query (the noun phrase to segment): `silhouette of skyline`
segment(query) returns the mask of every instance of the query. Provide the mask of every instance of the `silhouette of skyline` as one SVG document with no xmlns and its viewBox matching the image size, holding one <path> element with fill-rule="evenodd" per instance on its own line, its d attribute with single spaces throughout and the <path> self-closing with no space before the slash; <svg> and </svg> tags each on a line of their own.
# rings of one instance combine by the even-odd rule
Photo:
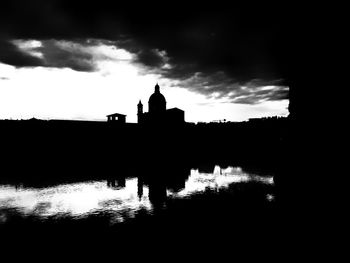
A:
<svg viewBox="0 0 350 263">
<path fill-rule="evenodd" d="M 91 120 L 104 121 L 107 115 L 116 112 L 127 115 L 129 122 L 138 123 L 135 114 L 135 106 L 140 100 L 146 104 L 157 79 L 151 74 L 140 77 L 119 79 L 118 72 L 113 72 L 104 78 L 100 73 L 90 73 L 72 72 L 67 75 L 65 70 L 57 69 L 47 70 L 43 68 L 28 68 L 18 69 L 2 64 L 2 71 L 5 75 L 9 72 L 16 72 L 10 80 L 2 81 L 3 88 L 0 92 L 0 119 L 28 119 L 32 118 L 43 119 Z M 281 89 L 277 86 L 262 86 L 257 89 L 267 89 L 258 92 L 266 92 L 266 101 L 251 104 L 231 103 L 228 98 L 217 98 L 191 91 L 185 88 L 178 87 L 171 87 L 172 81 L 165 79 L 161 79 L 163 93 L 169 99 L 168 108 L 178 108 L 187 112 L 185 121 L 194 122 L 208 122 L 220 119 L 226 119 L 232 121 L 241 121 L 256 117 L 279 116 L 288 116 L 288 99 L 274 100 L 275 89 Z M 139 82 L 145 80 L 145 84 Z M 268 100 L 271 93 L 271 101 Z M 53 79 L 55 83 L 51 84 Z"/>
</svg>

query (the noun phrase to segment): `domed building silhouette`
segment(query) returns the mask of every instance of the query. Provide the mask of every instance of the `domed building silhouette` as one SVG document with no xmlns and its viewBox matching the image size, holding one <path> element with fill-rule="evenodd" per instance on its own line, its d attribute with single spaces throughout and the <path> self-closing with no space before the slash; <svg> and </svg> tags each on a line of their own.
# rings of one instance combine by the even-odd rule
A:
<svg viewBox="0 0 350 263">
<path fill-rule="evenodd" d="M 156 84 L 154 93 L 150 96 L 148 104 L 149 106 L 149 113 L 154 114 L 160 114 L 165 112 L 166 110 L 166 102 L 165 98 L 160 92 L 160 88 L 158 84 Z"/>
<path fill-rule="evenodd" d="M 156 84 L 154 93 L 150 97 L 148 102 L 148 106 L 149 112 L 143 112 L 143 105 L 141 99 L 137 105 L 138 111 L 138 124 L 151 125 L 159 124 L 170 125 L 181 125 L 185 123 L 184 116 L 184 111 L 178 108 L 166 109 L 166 100 L 164 96 L 160 92 L 160 88 L 158 84 Z"/>
</svg>

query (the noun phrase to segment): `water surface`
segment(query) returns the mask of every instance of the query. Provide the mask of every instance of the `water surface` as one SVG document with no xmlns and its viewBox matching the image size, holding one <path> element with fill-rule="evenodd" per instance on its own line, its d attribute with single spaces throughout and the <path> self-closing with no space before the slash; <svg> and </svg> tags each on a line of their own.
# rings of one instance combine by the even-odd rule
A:
<svg viewBox="0 0 350 263">
<path fill-rule="evenodd" d="M 163 178 L 155 178 L 151 180 L 142 176 L 142 174 L 129 177 L 119 177 L 115 179 L 101 180 L 92 180 L 80 182 L 64 183 L 42 187 L 33 187 L 18 183 L 0 185 L 0 223 L 5 224 L 11 221 L 11 217 L 13 213 L 23 218 L 29 217 L 44 221 L 53 218 L 58 219 L 62 218 L 66 219 L 77 220 L 95 216 L 108 218 L 111 225 L 126 221 L 136 217 L 141 212 L 152 216 L 157 209 L 167 210 L 167 201 L 173 200 L 191 199 L 202 195 L 208 197 L 218 195 L 224 191 L 237 191 L 231 186 L 242 184 L 248 185 L 253 184 L 263 187 L 270 186 L 262 196 L 264 202 L 274 202 L 273 185 L 273 176 L 262 176 L 245 172 L 239 167 L 231 167 L 223 168 L 216 165 L 212 171 L 205 171 L 198 169 L 190 169 L 186 177 L 177 178 L 175 185 L 162 180 L 167 177 L 168 172 L 165 170 L 160 173 Z"/>
</svg>

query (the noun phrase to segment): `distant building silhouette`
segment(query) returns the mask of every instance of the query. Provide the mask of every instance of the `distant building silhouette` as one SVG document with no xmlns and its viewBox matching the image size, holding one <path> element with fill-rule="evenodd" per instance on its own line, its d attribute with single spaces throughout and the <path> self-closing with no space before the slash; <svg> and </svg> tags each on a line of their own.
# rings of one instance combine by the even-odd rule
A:
<svg viewBox="0 0 350 263">
<path fill-rule="evenodd" d="M 125 124 L 126 122 L 126 115 L 117 113 L 112 114 L 108 115 L 107 116 L 107 121 L 110 122 L 117 122 L 121 124 Z"/>
<path fill-rule="evenodd" d="M 184 111 L 180 109 L 176 108 L 166 109 L 166 100 L 164 96 L 160 92 L 160 88 L 158 84 L 156 84 L 154 93 L 150 97 L 148 103 L 149 112 L 143 112 L 143 105 L 140 100 L 137 106 L 138 112 L 137 110 L 138 122 L 140 124 L 159 124 L 176 125 L 180 125 L 185 123 L 184 115 Z"/>
</svg>

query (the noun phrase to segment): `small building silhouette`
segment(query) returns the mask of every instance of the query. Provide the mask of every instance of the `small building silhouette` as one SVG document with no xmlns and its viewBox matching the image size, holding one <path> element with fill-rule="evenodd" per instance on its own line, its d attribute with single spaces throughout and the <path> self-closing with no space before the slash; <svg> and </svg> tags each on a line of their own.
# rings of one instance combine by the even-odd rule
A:
<svg viewBox="0 0 350 263">
<path fill-rule="evenodd" d="M 114 113 L 114 114 L 107 115 L 107 121 L 110 122 L 116 122 L 121 124 L 125 124 L 126 122 L 126 115 L 118 113 Z"/>
</svg>

